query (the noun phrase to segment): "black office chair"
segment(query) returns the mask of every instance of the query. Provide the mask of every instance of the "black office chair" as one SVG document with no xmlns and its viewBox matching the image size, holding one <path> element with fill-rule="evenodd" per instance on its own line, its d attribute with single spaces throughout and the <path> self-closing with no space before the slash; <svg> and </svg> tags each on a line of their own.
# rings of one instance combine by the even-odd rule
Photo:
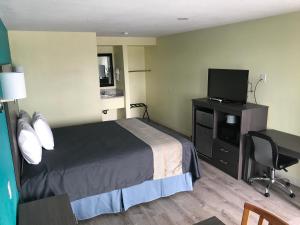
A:
<svg viewBox="0 0 300 225">
<path fill-rule="evenodd" d="M 285 181 L 281 179 L 275 177 L 275 170 L 282 170 L 287 171 L 286 168 L 293 165 L 298 163 L 298 159 L 293 158 L 279 154 L 278 147 L 274 141 L 268 136 L 251 130 L 248 134 L 249 139 L 252 151 L 251 157 L 257 162 L 269 168 L 270 168 L 270 173 L 269 177 L 265 175 L 264 177 L 253 177 L 249 179 L 250 185 L 254 180 L 259 180 L 270 181 L 266 187 L 264 196 L 270 197 L 269 190 L 272 184 L 276 183 L 288 190 L 291 198 L 295 198 L 295 195 L 290 187 L 289 181 Z"/>
</svg>

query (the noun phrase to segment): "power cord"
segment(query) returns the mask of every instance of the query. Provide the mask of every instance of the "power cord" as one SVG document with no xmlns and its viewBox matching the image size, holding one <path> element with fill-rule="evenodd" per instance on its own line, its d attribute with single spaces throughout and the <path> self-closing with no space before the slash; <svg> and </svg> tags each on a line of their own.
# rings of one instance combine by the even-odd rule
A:
<svg viewBox="0 0 300 225">
<path fill-rule="evenodd" d="M 250 86 L 250 90 L 247 92 L 253 93 L 253 86 L 252 82 L 248 81 L 248 85 Z"/>
<path fill-rule="evenodd" d="M 263 79 L 259 79 L 256 84 L 254 90 L 254 99 L 256 104 L 257 104 L 256 93 L 257 87 L 259 83 L 263 81 Z"/>
</svg>

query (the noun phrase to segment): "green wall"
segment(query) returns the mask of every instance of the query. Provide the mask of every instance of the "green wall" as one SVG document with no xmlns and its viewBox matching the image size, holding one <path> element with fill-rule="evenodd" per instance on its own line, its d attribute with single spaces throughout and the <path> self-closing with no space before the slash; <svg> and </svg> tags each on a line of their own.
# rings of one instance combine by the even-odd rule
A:
<svg viewBox="0 0 300 225">
<path fill-rule="evenodd" d="M 18 193 L 15 178 L 10 146 L 8 132 L 5 115 L 3 111 L 0 115 L 0 225 L 16 225 L 16 219 L 18 199 Z M 0 65 L 10 63 L 11 61 L 9 47 L 7 32 L 4 25 L 0 19 Z M 8 192 L 8 180 L 11 185 L 12 195 L 12 199 L 9 199 Z M 0 89 L 0 95 L 2 95 L 1 88 Z"/>
<path fill-rule="evenodd" d="M 161 123 L 187 135 L 191 135 L 192 125 L 192 104 L 191 99 L 207 96 L 207 71 L 209 67 L 222 68 L 241 68 L 250 70 L 250 81 L 257 81 L 261 73 L 267 73 L 267 82 L 259 85 L 257 92 L 257 98 L 258 102 L 269 106 L 268 127 L 300 135 L 300 103 L 299 99 L 300 93 L 300 12 L 252 21 L 184 33 L 158 38 L 156 46 L 146 48 L 146 68 L 150 68 L 152 72 L 148 73 L 146 78 L 147 100 L 151 118 Z M 289 176 L 294 183 L 300 184 L 300 166 L 298 165 L 290 169 Z M 253 96 L 249 96 L 248 100 L 253 102 Z"/>
</svg>

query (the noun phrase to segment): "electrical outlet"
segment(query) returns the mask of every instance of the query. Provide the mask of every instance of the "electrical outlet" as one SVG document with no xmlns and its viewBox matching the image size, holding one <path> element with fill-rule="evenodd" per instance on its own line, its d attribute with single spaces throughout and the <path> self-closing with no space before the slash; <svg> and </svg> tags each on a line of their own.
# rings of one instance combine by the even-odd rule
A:
<svg viewBox="0 0 300 225">
<path fill-rule="evenodd" d="M 260 79 L 264 81 L 265 83 L 267 80 L 267 74 L 261 74 L 260 77 Z"/>
<path fill-rule="evenodd" d="M 9 199 L 11 200 L 12 198 L 12 193 L 10 181 L 8 181 L 7 186 Z"/>
</svg>

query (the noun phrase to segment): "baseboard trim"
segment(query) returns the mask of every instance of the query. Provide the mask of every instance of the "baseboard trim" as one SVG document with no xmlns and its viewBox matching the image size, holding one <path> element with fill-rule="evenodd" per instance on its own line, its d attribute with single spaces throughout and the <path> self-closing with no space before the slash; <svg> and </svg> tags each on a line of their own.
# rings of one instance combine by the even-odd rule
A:
<svg viewBox="0 0 300 225">
<path fill-rule="evenodd" d="M 289 179 L 290 183 L 298 187 L 300 187 L 300 178 L 292 176 L 289 176 L 288 173 L 287 173 L 283 171 L 278 171 L 277 174 L 278 177 L 285 178 Z"/>
</svg>

